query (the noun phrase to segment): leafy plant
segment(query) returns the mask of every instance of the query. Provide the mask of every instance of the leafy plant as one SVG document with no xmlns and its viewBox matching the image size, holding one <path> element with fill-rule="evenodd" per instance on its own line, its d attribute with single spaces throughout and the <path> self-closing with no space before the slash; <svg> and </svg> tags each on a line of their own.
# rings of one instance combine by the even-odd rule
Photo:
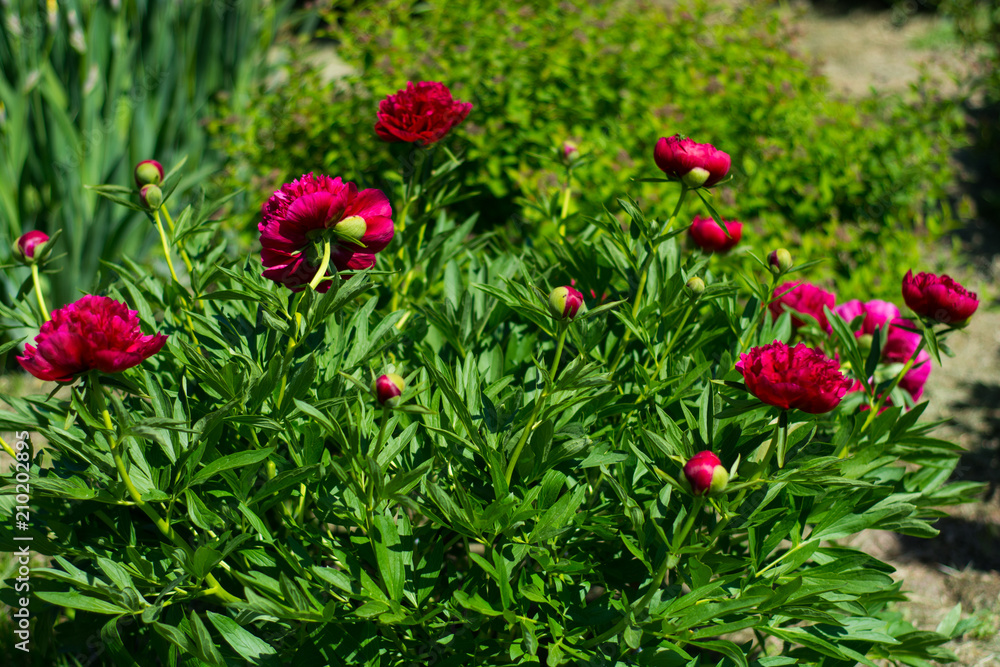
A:
<svg viewBox="0 0 1000 667">
<path fill-rule="evenodd" d="M 183 249 L 192 260 L 188 280 L 164 282 L 128 258 L 106 258 L 101 291 L 135 309 L 146 330 L 169 334 L 165 348 L 114 376 L 88 370 L 53 396 L 2 396 L 12 412 L 0 413 L 0 428 L 40 435 L 48 444 L 30 454 L 4 443 L 31 479 L 31 547 L 52 562 L 32 571 L 34 629 L 52 628 L 53 638 L 32 656 L 49 664 L 71 664 L 78 650 L 95 663 L 284 664 L 681 665 L 873 665 L 876 658 L 914 666 L 951 658 L 942 644 L 971 625 L 955 613 L 935 632 L 919 631 L 893 616 L 890 605 L 903 597 L 888 565 L 837 541 L 870 527 L 930 538 L 941 506 L 966 500 L 979 485 L 948 482 L 960 448 L 931 436 L 932 424 L 918 422 L 926 404 L 878 410 L 897 382 L 874 354 L 863 356 L 850 324 L 839 320 L 832 333 L 793 331 L 790 313 L 772 319 L 766 306 L 786 273 L 809 274 L 811 261 L 774 272 L 763 262 L 737 282 L 679 244 L 685 212 L 666 218 L 646 212 L 629 198 L 550 246 L 555 262 L 497 230 L 475 234 L 476 217 L 456 218 L 448 211 L 460 198 L 461 161 L 413 146 L 399 152 L 419 166 L 394 193 L 411 214 L 375 270 L 334 278 L 327 292 L 293 292 L 264 278 L 258 255 L 232 257 L 212 215 L 223 202 L 187 207 L 178 216 L 167 252 Z M 865 384 L 873 411 L 858 411 L 857 402 L 820 415 L 776 408 L 752 398 L 734 364 L 749 349 L 795 336 L 841 352 L 844 372 Z M 695 495 L 682 479 L 685 462 L 702 450 L 714 450 L 729 472 L 729 485 L 714 495 Z M 574 278 L 589 309 L 552 315 L 546 294 Z M 386 372 L 403 391 L 392 407 L 374 399 L 371 381 Z M 654 186 L 675 197 L 677 186 L 662 179 Z M 12 515 L 16 499 L 4 494 L 0 506 Z M 5 490 L 16 493 L 16 475 L 4 475 Z M 10 520 L 0 542 L 11 549 Z M 9 584 L 0 599 L 16 605 Z"/>
</svg>

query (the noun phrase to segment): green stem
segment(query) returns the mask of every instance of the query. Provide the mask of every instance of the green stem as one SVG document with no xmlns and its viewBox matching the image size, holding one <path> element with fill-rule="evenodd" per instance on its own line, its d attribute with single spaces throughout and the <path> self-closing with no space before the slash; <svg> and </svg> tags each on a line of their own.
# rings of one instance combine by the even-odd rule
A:
<svg viewBox="0 0 1000 667">
<path fill-rule="evenodd" d="M 565 220 L 568 215 L 572 189 L 571 182 L 567 179 L 567 184 L 563 194 L 560 216 L 560 220 Z"/>
<path fill-rule="evenodd" d="M 513 453 L 508 465 L 505 476 L 508 486 L 511 480 L 518 460 L 534 426 L 545 399 L 551 394 L 550 387 L 546 387 L 538 399 Z M 554 387 L 556 376 L 564 347 L 565 340 L 568 330 L 568 323 L 559 322 L 560 330 L 557 341 L 557 346 L 550 372 L 551 387 Z"/>
<path fill-rule="evenodd" d="M 41 290 L 40 281 L 37 263 L 31 263 L 31 270 L 35 293 L 44 321 L 48 321 L 51 319 L 45 304 L 44 298 Z"/>
<path fill-rule="evenodd" d="M 323 245 L 323 254 L 321 260 L 320 266 L 309 284 L 310 289 L 316 290 L 319 284 L 326 278 L 326 274 L 329 267 L 331 255 L 331 244 L 329 239 L 325 239 Z"/>
<path fill-rule="evenodd" d="M 180 254 L 189 274 L 192 275 L 194 271 L 192 263 L 182 244 L 178 241 L 177 243 Z M 163 213 L 168 225 L 171 234 L 173 234 L 175 229 L 174 223 L 169 213 L 169 211 L 165 205 L 161 205 L 160 209 Z"/>
<path fill-rule="evenodd" d="M 680 559 L 678 552 L 683 546 L 691 529 L 705 502 L 705 496 L 696 496 L 690 513 L 675 540 L 673 545 L 651 580 L 649 588 L 643 598 L 631 608 L 631 613 L 623 616 L 615 626 L 596 637 L 584 643 L 584 648 L 590 648 L 601 643 L 625 630 L 629 623 L 630 618 L 638 615 L 647 607 L 655 593 L 660 587 L 668 571 L 677 565 Z"/>
<path fill-rule="evenodd" d="M 380 423 L 379 431 L 374 452 L 375 457 L 382 450 L 385 440 L 386 427 L 388 420 L 390 409 L 386 407 L 383 407 Z"/>
<path fill-rule="evenodd" d="M 912 368 L 919 354 L 924 348 L 926 344 L 926 338 L 922 337 L 920 342 L 914 352 L 906 362 L 901 370 L 894 378 L 889 388 L 880 395 L 871 398 L 869 414 L 861 429 L 862 433 L 866 430 L 877 415 L 892 392 L 898 385 L 901 380 Z M 840 455 L 842 459 L 847 453 L 847 448 L 845 446 Z"/>
<path fill-rule="evenodd" d="M 180 283 L 172 263 L 169 245 L 163 225 L 158 210 L 153 212 L 154 218 L 161 240 L 164 253 L 172 278 L 176 283 Z"/>
<path fill-rule="evenodd" d="M 166 538 L 183 550 L 188 557 L 193 557 L 194 553 L 186 541 L 173 529 L 168 520 L 163 519 L 143 498 L 131 479 L 122 455 L 121 442 L 117 439 L 116 431 L 109 412 L 102 388 L 94 375 L 89 377 L 91 392 L 101 412 L 115 465 L 120 477 L 135 505 L 141 509 Z M 210 572 L 204 578 L 209 587 L 205 592 L 210 593 L 227 603 L 240 600 L 226 591 Z"/>
</svg>

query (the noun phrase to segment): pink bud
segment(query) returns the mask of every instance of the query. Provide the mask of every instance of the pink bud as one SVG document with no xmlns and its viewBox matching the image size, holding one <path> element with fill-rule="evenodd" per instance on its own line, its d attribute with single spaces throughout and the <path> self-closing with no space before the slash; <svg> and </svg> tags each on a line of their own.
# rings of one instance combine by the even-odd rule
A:
<svg viewBox="0 0 1000 667">
<path fill-rule="evenodd" d="M 705 450 L 695 454 L 685 465 L 683 471 L 695 495 L 713 494 L 721 492 L 726 488 L 729 478 L 728 472 L 722 465 L 720 460 L 713 452 Z"/>
<path fill-rule="evenodd" d="M 139 162 L 134 169 L 134 176 L 137 188 L 140 188 L 146 184 L 159 185 L 163 182 L 164 176 L 164 171 L 162 166 L 158 161 L 149 159 Z"/>
<path fill-rule="evenodd" d="M 776 274 L 781 274 L 786 272 L 793 267 L 793 263 L 792 258 L 788 250 L 784 248 L 780 248 L 771 252 L 768 256 L 768 262 L 771 267 L 772 272 Z"/>
<path fill-rule="evenodd" d="M 375 380 L 374 390 L 377 401 L 382 405 L 388 408 L 394 408 L 398 402 L 398 399 L 405 387 L 405 381 L 399 374 L 392 373 L 382 375 Z"/>
<path fill-rule="evenodd" d="M 549 305 L 550 311 L 555 318 L 561 320 L 568 320 L 572 321 L 576 316 L 583 302 L 583 296 L 581 292 L 570 286 L 562 286 L 552 290 L 549 297 Z"/>
<path fill-rule="evenodd" d="M 48 242 L 50 237 L 42 231 L 34 230 L 24 234 L 18 238 L 13 249 L 13 254 L 16 259 L 21 262 L 30 264 L 35 260 L 36 256 L 44 248 L 44 244 Z"/>
<path fill-rule="evenodd" d="M 573 154 L 578 152 L 578 148 L 576 144 L 570 141 L 565 141 L 562 146 L 562 154 L 564 161 L 568 162 Z"/>
</svg>

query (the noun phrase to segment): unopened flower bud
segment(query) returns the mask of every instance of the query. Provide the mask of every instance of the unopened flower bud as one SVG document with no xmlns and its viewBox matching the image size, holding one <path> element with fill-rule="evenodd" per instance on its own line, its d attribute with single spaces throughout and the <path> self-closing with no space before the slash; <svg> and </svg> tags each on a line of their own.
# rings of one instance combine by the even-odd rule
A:
<svg viewBox="0 0 1000 667">
<path fill-rule="evenodd" d="M 768 262 L 771 267 L 771 271 L 776 274 L 781 274 L 787 272 L 793 265 L 790 253 L 786 248 L 780 248 L 771 252 L 768 256 Z"/>
<path fill-rule="evenodd" d="M 696 454 L 685 464 L 683 471 L 694 495 L 716 494 L 725 490 L 729 480 L 729 473 L 722 465 L 720 460 L 713 452 L 705 450 Z"/>
<path fill-rule="evenodd" d="M 549 297 L 549 305 L 550 311 L 555 318 L 561 320 L 573 320 L 576 316 L 583 302 L 583 296 L 581 292 L 570 286 L 562 286 L 552 290 Z"/>
<path fill-rule="evenodd" d="M 685 291 L 691 299 L 696 299 L 702 295 L 706 290 L 706 286 L 702 278 L 693 275 L 685 284 Z"/>
<path fill-rule="evenodd" d="M 859 350 L 863 358 L 867 358 L 871 350 L 873 342 L 873 336 L 870 334 L 862 334 L 857 340 Z"/>
<path fill-rule="evenodd" d="M 155 211 L 161 206 L 163 199 L 162 192 L 157 185 L 149 184 L 142 186 L 140 192 L 140 199 L 145 206 L 151 210 Z"/>
<path fill-rule="evenodd" d="M 159 186 L 163 181 L 164 177 L 164 171 L 162 166 L 157 160 L 143 160 L 137 164 L 134 170 L 134 176 L 137 188 L 141 188 L 145 185 L 150 184 Z"/>
<path fill-rule="evenodd" d="M 405 387 L 405 380 L 399 375 L 395 373 L 383 374 L 375 380 L 374 391 L 377 401 L 382 405 L 388 408 L 394 408 L 398 402 L 399 397 L 402 393 Z"/>
<path fill-rule="evenodd" d="M 19 237 L 14 245 L 12 252 L 15 259 L 20 262 L 26 264 L 31 264 L 35 262 L 37 257 L 44 248 L 45 244 L 49 241 L 50 237 L 42 231 L 34 230 L 26 233 Z"/>
<path fill-rule="evenodd" d="M 566 162 L 569 162 L 574 154 L 578 152 L 578 146 L 573 142 L 569 141 L 565 141 L 562 146 L 561 152 L 563 160 Z"/>
</svg>

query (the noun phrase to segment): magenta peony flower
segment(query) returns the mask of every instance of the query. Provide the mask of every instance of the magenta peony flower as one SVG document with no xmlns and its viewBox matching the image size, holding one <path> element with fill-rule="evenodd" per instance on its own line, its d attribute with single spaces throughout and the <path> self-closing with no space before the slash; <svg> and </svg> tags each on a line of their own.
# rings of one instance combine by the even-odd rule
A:
<svg viewBox="0 0 1000 667">
<path fill-rule="evenodd" d="M 846 322 L 849 323 L 859 316 L 865 316 L 861 327 L 855 334 L 856 338 L 866 334 L 874 334 L 876 328 L 884 329 L 887 323 L 900 317 L 900 310 L 893 304 L 885 301 L 875 300 L 864 302 L 854 299 L 830 309 L 837 315 Z"/>
<path fill-rule="evenodd" d="M 918 315 L 941 323 L 958 325 L 968 320 L 979 306 L 978 295 L 967 290 L 947 275 L 938 276 L 934 274 L 920 272 L 915 277 L 910 269 L 902 281 L 902 294 L 906 305 Z"/>
<path fill-rule="evenodd" d="M 775 290 L 775 294 L 778 298 L 768 305 L 774 320 L 788 308 L 815 318 L 823 330 L 828 332 L 832 331 L 823 309 L 824 305 L 833 310 L 835 303 L 835 295 L 811 284 L 793 281 L 781 284 Z M 798 328 L 806 324 L 801 319 L 793 315 L 792 320 L 793 327 Z"/>
<path fill-rule="evenodd" d="M 706 450 L 697 453 L 685 464 L 683 471 L 694 495 L 712 494 L 722 492 L 728 484 L 729 476 L 728 472 L 714 453 Z"/>
<path fill-rule="evenodd" d="M 391 207 L 385 195 L 377 189 L 357 190 L 355 184 L 326 176 L 309 173 L 276 191 L 262 207 L 262 222 L 258 225 L 262 248 L 263 276 L 297 291 L 310 283 L 321 269 L 327 277 L 323 246 L 329 244 L 329 260 L 338 271 L 368 269 L 376 264 L 376 254 L 388 245 L 394 234 Z M 326 292 L 332 283 L 325 278 L 315 286 L 318 292 Z"/>
<path fill-rule="evenodd" d="M 728 237 L 719 225 L 713 218 L 696 215 L 689 229 L 689 236 L 696 245 L 707 253 L 726 253 L 738 244 L 741 239 L 743 223 L 736 221 L 729 221 L 723 220 L 729 233 Z"/>
<path fill-rule="evenodd" d="M 31 264 L 37 255 L 51 238 L 42 231 L 34 230 L 26 233 L 19 237 L 16 242 L 12 251 L 15 258 L 24 263 Z"/>
<path fill-rule="evenodd" d="M 383 141 L 417 143 L 426 146 L 439 141 L 455 126 L 465 120 L 472 108 L 472 104 L 454 100 L 447 86 L 438 82 L 408 82 L 406 88 L 398 91 L 380 102 L 375 127 L 376 133 Z"/>
<path fill-rule="evenodd" d="M 840 372 L 838 363 L 819 352 L 801 343 L 793 348 L 782 342 L 776 341 L 768 345 L 752 348 L 748 353 L 742 354 L 735 367 L 743 375 L 748 391 L 765 403 L 784 409 L 797 409 L 814 414 L 827 413 L 835 408 L 853 383 Z"/>
<path fill-rule="evenodd" d="M 68 382 L 80 374 L 93 370 L 109 373 L 116 373 L 137 365 L 159 351 L 167 340 L 166 334 L 142 335 L 137 312 L 129 310 L 126 305 L 107 297 L 87 295 L 77 301 L 52 312 L 50 321 L 43 323 L 35 341 L 37 348 L 26 344 L 24 356 L 16 357 L 23 368 L 40 380 Z"/>
<path fill-rule="evenodd" d="M 551 314 L 557 319 L 562 320 L 573 320 L 576 316 L 583 302 L 583 297 L 582 293 L 571 286 L 562 286 L 554 289 L 550 292 L 549 301 L 548 301 Z"/>
<path fill-rule="evenodd" d="M 405 379 L 395 373 L 380 375 L 376 380 L 374 385 L 374 389 L 377 401 L 382 405 L 389 408 L 393 408 L 398 403 L 398 399 L 405 387 Z"/>
<path fill-rule="evenodd" d="M 656 164 L 670 178 L 682 181 L 691 188 L 710 187 L 723 179 L 727 174 L 731 165 L 731 159 L 729 155 L 710 144 L 699 144 L 679 134 L 669 138 L 664 137 L 659 139 L 654 150 L 654 159 Z"/>
</svg>

